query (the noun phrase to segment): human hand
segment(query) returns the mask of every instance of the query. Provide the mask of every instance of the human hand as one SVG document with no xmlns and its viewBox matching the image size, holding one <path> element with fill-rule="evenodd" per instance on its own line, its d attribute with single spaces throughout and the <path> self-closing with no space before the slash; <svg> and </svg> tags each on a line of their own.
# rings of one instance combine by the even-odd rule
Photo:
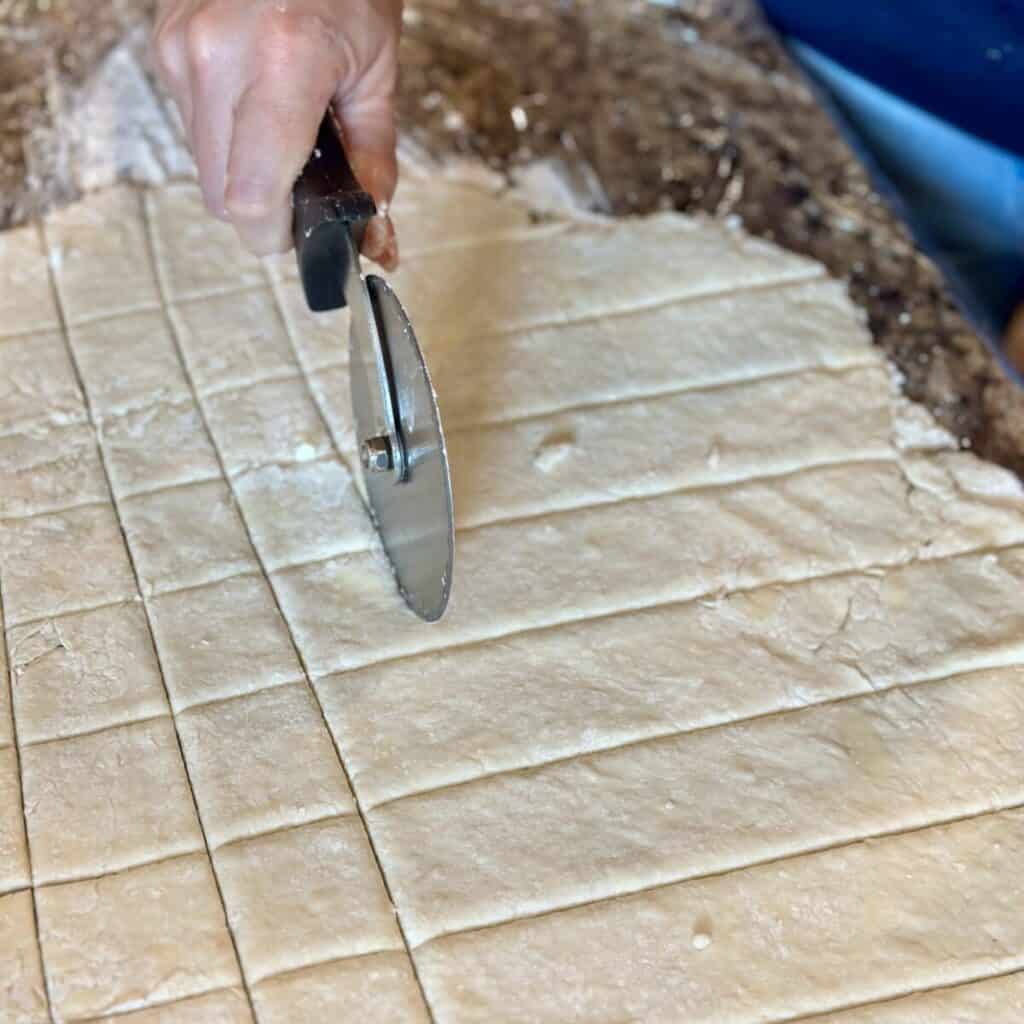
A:
<svg viewBox="0 0 1024 1024">
<path fill-rule="evenodd" d="M 286 251 L 291 245 L 291 188 L 311 153 L 325 109 L 332 103 L 343 130 L 346 150 L 357 179 L 376 201 L 380 215 L 367 227 L 363 254 L 388 268 L 397 263 L 397 245 L 387 212 L 397 181 L 396 146 L 393 100 L 397 70 L 397 49 L 401 23 L 401 0 L 161 0 L 153 40 L 153 54 L 158 73 L 178 106 L 196 162 L 205 205 L 213 215 L 232 224 L 246 247 L 259 255 Z"/>
</svg>

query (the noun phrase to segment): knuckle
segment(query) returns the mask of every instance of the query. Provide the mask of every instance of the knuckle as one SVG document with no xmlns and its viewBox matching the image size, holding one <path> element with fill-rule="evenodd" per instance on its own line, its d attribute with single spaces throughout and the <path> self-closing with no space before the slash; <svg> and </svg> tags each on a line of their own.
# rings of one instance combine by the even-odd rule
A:
<svg viewBox="0 0 1024 1024">
<path fill-rule="evenodd" d="M 212 65 L 222 56 L 224 48 L 228 40 L 224 30 L 223 21 L 214 7 L 202 7 L 192 15 L 187 24 L 185 31 L 186 49 L 190 60 L 194 67 L 203 68 Z"/>
<path fill-rule="evenodd" d="M 249 180 L 240 185 L 229 185 L 225 197 L 225 207 L 232 220 L 246 222 L 259 222 L 268 220 L 276 210 L 277 200 L 271 183 Z"/>
<path fill-rule="evenodd" d="M 262 45 L 266 55 L 276 60 L 287 63 L 308 58 L 325 49 L 333 34 L 333 29 L 326 20 L 319 15 L 280 9 L 271 5 L 265 12 L 261 36 Z"/>
</svg>

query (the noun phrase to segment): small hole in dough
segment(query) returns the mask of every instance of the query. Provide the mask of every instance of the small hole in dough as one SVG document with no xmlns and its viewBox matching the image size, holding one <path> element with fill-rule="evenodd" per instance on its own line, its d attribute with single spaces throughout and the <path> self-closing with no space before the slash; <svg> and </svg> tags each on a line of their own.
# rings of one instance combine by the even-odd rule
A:
<svg viewBox="0 0 1024 1024">
<path fill-rule="evenodd" d="M 576 436 L 572 430 L 560 430 L 549 435 L 542 441 L 534 453 L 534 466 L 541 472 L 550 473 L 569 458 L 576 444 Z"/>
<path fill-rule="evenodd" d="M 700 951 L 707 949 L 712 943 L 713 939 L 712 928 L 712 923 L 708 915 L 702 914 L 695 923 L 691 941 L 694 949 Z"/>
</svg>

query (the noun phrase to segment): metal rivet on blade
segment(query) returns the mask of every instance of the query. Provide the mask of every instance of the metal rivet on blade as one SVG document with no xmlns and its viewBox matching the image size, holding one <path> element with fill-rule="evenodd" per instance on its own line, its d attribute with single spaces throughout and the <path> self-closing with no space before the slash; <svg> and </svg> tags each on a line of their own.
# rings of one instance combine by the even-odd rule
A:
<svg viewBox="0 0 1024 1024">
<path fill-rule="evenodd" d="M 360 455 L 363 467 L 370 472 L 380 472 L 390 470 L 392 466 L 392 454 L 390 442 L 386 436 L 371 437 L 361 444 Z"/>
</svg>

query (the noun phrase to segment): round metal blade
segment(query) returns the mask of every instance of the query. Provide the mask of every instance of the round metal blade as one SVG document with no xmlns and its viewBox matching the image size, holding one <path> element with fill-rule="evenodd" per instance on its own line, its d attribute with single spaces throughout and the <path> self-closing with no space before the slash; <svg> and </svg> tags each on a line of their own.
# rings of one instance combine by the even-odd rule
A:
<svg viewBox="0 0 1024 1024">
<path fill-rule="evenodd" d="M 428 622 L 441 618 L 450 597 L 454 552 L 454 526 L 452 496 L 447 456 L 436 398 L 423 357 L 406 313 L 386 281 L 376 276 L 367 276 L 366 283 L 388 369 L 398 431 L 405 456 L 405 475 L 399 480 L 394 472 L 364 469 L 364 477 L 376 525 L 393 568 L 399 589 L 410 608 Z M 367 371 L 351 373 L 351 391 L 359 447 L 379 433 L 379 426 L 369 414 L 365 390 L 374 384 Z"/>
</svg>

